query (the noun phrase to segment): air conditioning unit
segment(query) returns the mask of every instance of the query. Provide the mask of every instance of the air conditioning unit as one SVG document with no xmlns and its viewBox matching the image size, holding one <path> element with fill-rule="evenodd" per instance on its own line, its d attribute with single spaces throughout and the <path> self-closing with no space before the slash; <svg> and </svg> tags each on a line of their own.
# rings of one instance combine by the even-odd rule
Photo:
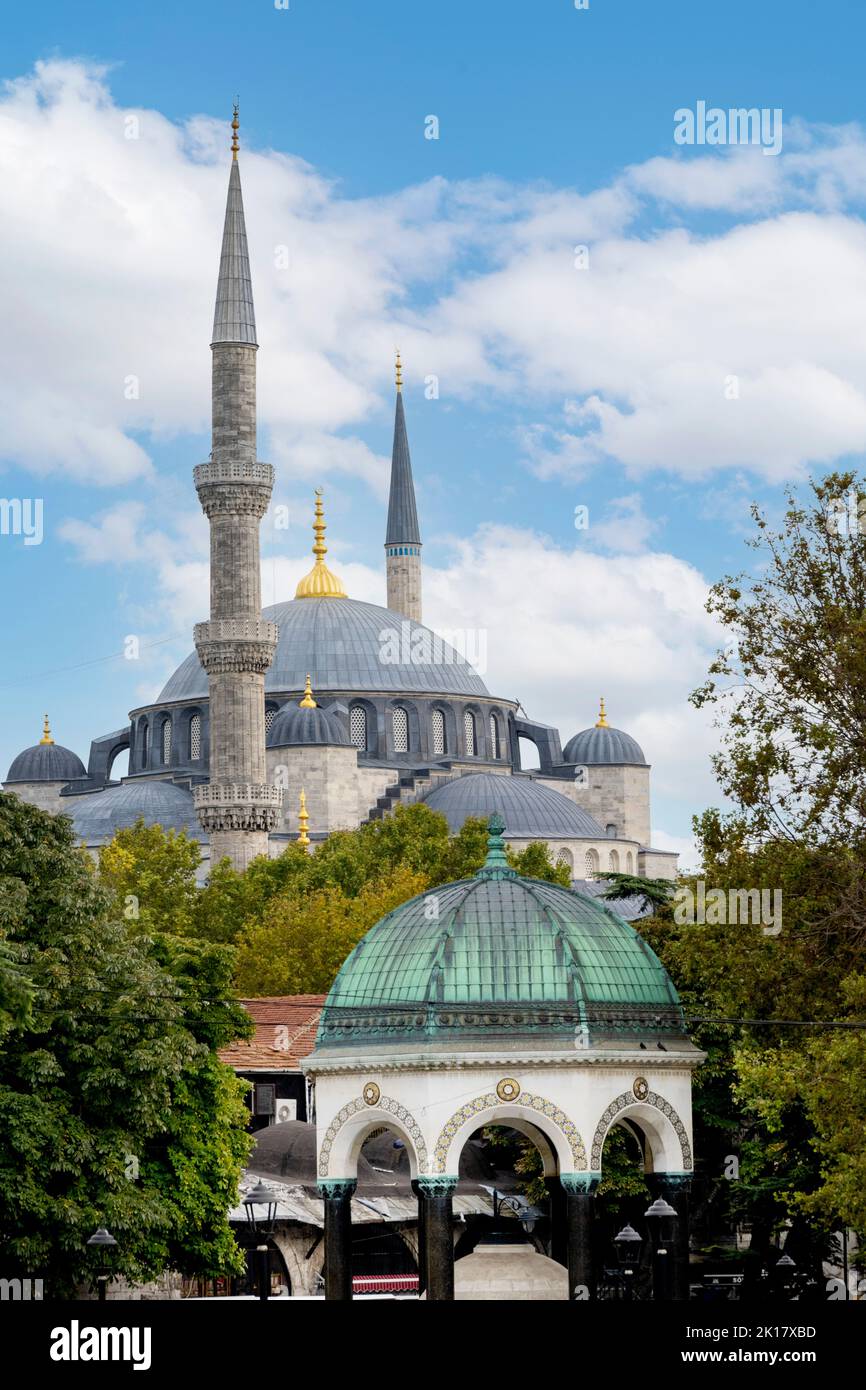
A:
<svg viewBox="0 0 866 1390">
<path fill-rule="evenodd" d="M 290 1121 L 295 1121 L 297 1118 L 297 1099 L 276 1098 L 275 1108 L 274 1122 L 278 1124 Z"/>
</svg>

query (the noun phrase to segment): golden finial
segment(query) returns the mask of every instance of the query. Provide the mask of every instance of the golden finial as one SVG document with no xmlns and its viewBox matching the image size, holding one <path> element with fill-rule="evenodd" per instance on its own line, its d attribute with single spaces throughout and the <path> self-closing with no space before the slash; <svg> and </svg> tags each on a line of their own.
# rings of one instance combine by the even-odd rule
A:
<svg viewBox="0 0 866 1390">
<path fill-rule="evenodd" d="M 605 707 L 605 702 L 604 697 L 601 696 L 599 717 L 595 726 L 597 728 L 605 728 L 609 727 L 606 716 Z"/>
<path fill-rule="evenodd" d="M 403 382 L 402 377 L 402 367 L 400 353 L 398 349 L 396 352 L 396 385 L 397 391 L 401 391 Z"/>
<path fill-rule="evenodd" d="M 305 789 L 301 789 L 300 794 L 299 825 L 299 834 L 298 843 L 305 847 L 309 846 L 310 840 L 308 832 L 309 816 L 306 809 Z"/>
<path fill-rule="evenodd" d="M 305 598 L 338 597 L 343 598 L 347 596 L 340 580 L 329 570 L 324 561 L 324 556 L 328 551 L 323 539 L 326 528 L 321 497 L 322 489 L 316 489 L 315 517 L 313 525 L 315 540 L 312 550 L 316 558 L 313 568 L 298 584 L 295 595 L 296 599 Z"/>
<path fill-rule="evenodd" d="M 232 133 L 232 141 L 231 145 L 233 162 L 237 160 L 239 148 L 238 130 L 239 128 L 239 104 L 236 100 L 233 106 L 233 118 L 231 123 Z"/>
<path fill-rule="evenodd" d="M 310 674 L 306 674 L 306 683 L 303 697 L 299 703 L 299 708 L 317 708 L 316 702 L 312 695 Z"/>
<path fill-rule="evenodd" d="M 43 736 L 40 740 L 40 745 L 50 745 L 54 743 L 49 724 L 49 718 L 47 712 L 44 716 Z"/>
</svg>

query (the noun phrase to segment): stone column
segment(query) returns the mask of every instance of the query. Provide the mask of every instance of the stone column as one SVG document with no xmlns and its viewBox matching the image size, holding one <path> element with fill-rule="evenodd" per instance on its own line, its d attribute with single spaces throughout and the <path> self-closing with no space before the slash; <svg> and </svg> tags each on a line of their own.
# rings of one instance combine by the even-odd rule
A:
<svg viewBox="0 0 866 1390">
<path fill-rule="evenodd" d="M 566 1196 L 567 1263 L 569 1274 L 569 1295 L 572 1302 L 595 1298 L 596 1286 L 593 1247 L 594 1194 L 599 1180 L 599 1174 L 583 1173 L 562 1174 L 560 1180 Z"/>
<path fill-rule="evenodd" d="M 454 1301 L 454 1260 L 452 1199 L 457 1183 L 456 1176 L 419 1177 L 413 1185 L 419 1200 L 419 1253 L 423 1253 L 424 1265 L 423 1280 L 428 1301 Z"/>
<path fill-rule="evenodd" d="M 318 1185 L 324 1204 L 324 1271 L 326 1300 L 348 1301 L 352 1299 L 351 1235 L 351 1200 L 357 1184 L 355 1179 L 320 1179 Z"/>
<path fill-rule="evenodd" d="M 678 1212 L 674 1240 L 669 1244 L 667 1256 L 662 1257 L 666 1262 L 663 1297 L 677 1301 L 688 1301 L 690 1282 L 689 1252 L 690 1244 L 690 1200 L 691 1174 L 662 1172 L 647 1175 L 647 1182 L 654 1199 L 661 1196 Z"/>
</svg>

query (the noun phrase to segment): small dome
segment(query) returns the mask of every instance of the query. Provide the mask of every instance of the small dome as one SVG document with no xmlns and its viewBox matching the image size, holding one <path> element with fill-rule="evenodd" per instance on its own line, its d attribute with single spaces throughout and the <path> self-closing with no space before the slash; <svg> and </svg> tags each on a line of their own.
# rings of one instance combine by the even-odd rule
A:
<svg viewBox="0 0 866 1390">
<path fill-rule="evenodd" d="M 596 726 L 582 731 L 572 737 L 566 745 L 563 754 L 564 762 L 585 765 L 613 765 L 618 764 L 647 765 L 644 753 L 635 739 L 625 732 L 608 726 L 600 727 Z"/>
<path fill-rule="evenodd" d="M 321 709 L 316 705 L 312 695 L 310 678 L 307 674 L 305 692 L 299 704 L 291 702 L 278 711 L 271 725 L 266 741 L 268 747 L 280 747 L 298 745 L 350 745 L 350 740 L 347 732 L 336 713 Z"/>
<path fill-rule="evenodd" d="M 590 1041 L 649 1033 L 685 1036 L 685 1025 L 676 990 L 663 964 L 636 931 L 597 901 L 545 881 L 522 878 L 506 864 L 503 820 L 492 816 L 487 863 L 474 877 L 435 888 L 438 915 L 431 920 L 427 891 L 386 915 L 367 933 L 343 965 L 322 1008 L 316 1053 L 398 1043 L 456 1045 L 457 1039 L 475 1038 L 477 1046 L 502 1045 L 503 1039 L 558 1040 L 558 1046 L 574 1046 L 578 1035 Z"/>
<path fill-rule="evenodd" d="M 81 760 L 73 751 L 53 742 L 44 741 L 28 748 L 15 757 L 6 776 L 6 783 L 52 782 L 66 782 L 87 777 L 87 772 Z"/>
<path fill-rule="evenodd" d="M 153 780 L 126 782 L 117 787 L 71 800 L 69 811 L 75 833 L 86 845 L 93 846 L 109 842 L 117 831 L 133 826 L 140 817 L 148 825 L 160 824 L 165 830 L 185 831 L 191 839 L 206 839 L 197 818 L 191 794 L 169 782 Z"/>
<path fill-rule="evenodd" d="M 456 1261 L 454 1268 L 454 1301 L 480 1300 L 485 1301 L 566 1301 L 569 1297 L 569 1272 L 563 1265 L 539 1253 L 527 1242 L 511 1244 L 481 1242 L 472 1253 Z"/>
<path fill-rule="evenodd" d="M 480 817 L 487 819 L 496 812 L 501 814 L 507 826 L 508 837 L 513 839 L 604 838 L 604 832 L 591 815 L 562 794 L 528 777 L 478 773 L 470 773 L 439 786 L 425 796 L 424 801 L 431 808 L 445 815 L 452 833 L 458 833 L 467 817 Z"/>
</svg>

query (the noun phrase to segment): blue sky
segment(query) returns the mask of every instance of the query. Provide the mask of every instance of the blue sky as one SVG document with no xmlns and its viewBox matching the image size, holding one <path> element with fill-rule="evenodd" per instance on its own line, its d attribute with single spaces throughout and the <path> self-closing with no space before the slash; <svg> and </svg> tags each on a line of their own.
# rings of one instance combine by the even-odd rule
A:
<svg viewBox="0 0 866 1390">
<path fill-rule="evenodd" d="M 381 602 L 385 471 L 392 422 L 391 352 L 398 341 L 407 363 L 406 403 L 429 573 L 426 612 L 442 626 L 489 626 L 488 684 L 569 735 L 593 720 L 598 694 L 606 694 L 612 720 L 638 735 L 656 769 L 655 822 L 673 844 L 687 839 L 691 814 L 715 798 L 707 761 L 714 735 L 686 704 L 716 640 L 700 608 L 706 583 L 749 560 L 742 542 L 751 498 L 777 510 L 784 482 L 861 455 L 866 443 L 866 244 L 863 237 L 862 6 L 734 2 L 712 9 L 632 3 L 439 3 L 434 7 L 327 0 L 177 7 L 43 4 L 7 15 L 0 77 L 0 166 L 12 211 L 0 228 L 5 317 L 0 496 L 45 499 L 44 544 L 0 536 L 6 634 L 0 684 L 0 765 L 36 738 L 46 708 L 59 738 L 86 759 L 90 738 L 121 725 L 188 650 L 191 621 L 204 615 L 204 533 L 191 484 L 191 467 L 207 455 L 208 343 L 227 164 L 227 122 L 234 93 L 241 95 L 243 175 L 260 333 L 262 455 L 276 463 L 292 526 L 264 533 L 266 601 L 289 596 L 305 563 L 312 487 L 324 484 L 335 566 L 357 596 Z M 679 149 L 673 141 L 674 111 L 697 104 L 782 109 L 786 139 L 778 159 L 755 149 Z M 127 633 L 139 634 L 145 656 L 136 666 L 118 657 Z M 590 529 L 575 532 L 575 506 L 589 507 Z M 286 245 L 290 270 L 274 271 L 275 247 Z M 121 383 L 133 376 L 141 396 L 125 403 Z M 428 115 L 439 118 L 439 139 L 423 138 Z M 575 246 L 588 246 L 588 269 L 574 266 Z"/>
</svg>

